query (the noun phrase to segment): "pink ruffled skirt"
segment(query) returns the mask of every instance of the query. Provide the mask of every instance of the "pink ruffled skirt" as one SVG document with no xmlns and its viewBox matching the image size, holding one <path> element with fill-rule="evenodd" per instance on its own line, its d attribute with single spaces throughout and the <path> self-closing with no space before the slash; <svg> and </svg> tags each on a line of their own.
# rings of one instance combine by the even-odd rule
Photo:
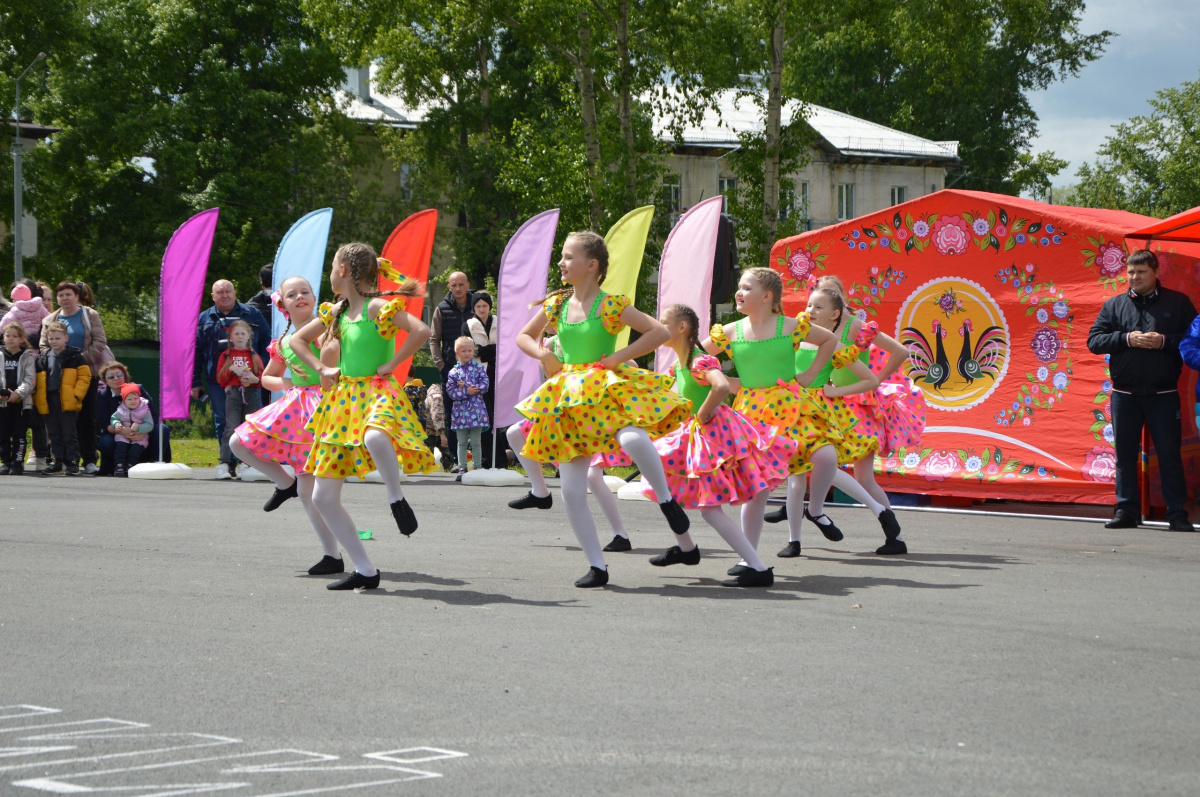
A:
<svg viewBox="0 0 1200 797">
<path fill-rule="evenodd" d="M 775 427 L 762 427 L 755 425 L 727 406 L 720 404 L 710 422 L 702 424 L 694 417 L 678 429 L 655 441 L 655 446 L 662 458 L 672 495 L 683 507 L 692 508 L 743 504 L 763 490 L 770 490 L 786 481 L 789 474 L 788 462 L 798 445 Z M 656 501 L 652 491 L 648 486 L 644 494 Z"/>
<path fill-rule="evenodd" d="M 873 392 L 847 396 L 842 399 L 858 420 L 857 431 L 869 437 L 873 437 L 879 441 L 878 455 L 885 456 L 900 448 L 918 448 L 926 423 L 926 404 L 923 391 L 914 385 L 910 378 L 898 371 Z M 871 369 L 877 372 L 886 360 L 886 353 L 872 346 L 871 355 Z"/>
<path fill-rule="evenodd" d="M 250 451 L 263 460 L 294 466 L 297 472 L 303 471 L 314 440 L 312 433 L 305 428 L 321 400 L 322 390 L 319 384 L 307 387 L 293 387 L 287 390 L 281 399 L 248 416 L 244 422 L 237 428 L 236 433 Z"/>
</svg>

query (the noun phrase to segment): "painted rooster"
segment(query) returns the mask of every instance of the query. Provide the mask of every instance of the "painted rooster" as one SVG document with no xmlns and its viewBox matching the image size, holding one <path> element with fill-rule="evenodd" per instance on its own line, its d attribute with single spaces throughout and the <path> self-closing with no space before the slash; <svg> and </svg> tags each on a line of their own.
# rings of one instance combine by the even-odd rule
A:
<svg viewBox="0 0 1200 797">
<path fill-rule="evenodd" d="M 959 331 L 964 340 L 962 349 L 957 362 L 957 372 L 969 384 L 985 376 L 995 379 L 999 376 L 1000 371 L 998 363 L 1005 350 L 1005 338 L 1002 330 L 995 325 L 984 329 L 972 348 L 971 336 L 973 325 L 970 319 L 966 319 Z"/>
<path fill-rule="evenodd" d="M 901 342 L 909 351 L 910 368 L 909 373 L 911 378 L 930 384 L 940 393 L 940 388 L 950 377 L 949 362 L 942 342 L 947 333 L 940 323 L 934 319 L 932 327 L 936 350 L 932 349 L 923 333 L 913 327 L 903 328 L 901 335 Z"/>
</svg>

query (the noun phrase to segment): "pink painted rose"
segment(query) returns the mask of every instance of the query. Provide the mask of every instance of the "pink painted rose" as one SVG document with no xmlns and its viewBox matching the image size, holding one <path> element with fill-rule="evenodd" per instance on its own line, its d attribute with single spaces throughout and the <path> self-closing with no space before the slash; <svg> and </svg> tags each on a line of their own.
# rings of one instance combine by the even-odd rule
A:
<svg viewBox="0 0 1200 797">
<path fill-rule="evenodd" d="M 971 229 L 962 217 L 954 216 L 942 216 L 933 224 L 932 235 L 934 246 L 941 255 L 955 255 L 964 253 L 971 239 Z"/>
<path fill-rule="evenodd" d="M 790 274 L 798 281 L 805 281 L 816 268 L 816 262 L 814 257 L 811 252 L 803 249 L 799 249 L 792 254 L 788 260 L 787 267 Z"/>
<path fill-rule="evenodd" d="M 1099 269 L 1101 276 L 1108 278 L 1114 278 L 1124 273 L 1126 268 L 1126 255 L 1122 247 L 1115 243 L 1108 242 L 1100 246 L 1095 259 L 1095 264 Z"/>
<path fill-rule="evenodd" d="M 986 473 L 990 476 L 998 474 L 1000 470 L 999 466 L 993 463 L 986 468 Z"/>
<path fill-rule="evenodd" d="M 1005 237 L 1008 233 L 1008 229 L 1004 224 L 999 224 L 993 229 L 993 233 L 999 238 Z"/>
<path fill-rule="evenodd" d="M 918 473 L 928 481 L 944 481 L 947 477 L 951 476 L 961 468 L 961 464 L 955 452 L 948 450 L 933 451 L 921 464 Z"/>
<path fill-rule="evenodd" d="M 909 233 L 907 229 L 903 227 L 899 227 L 895 232 L 895 236 L 894 236 L 897 241 L 905 241 L 909 237 Z"/>
<path fill-rule="evenodd" d="M 1096 482 L 1105 482 L 1110 483 L 1115 482 L 1115 454 L 1114 449 L 1108 446 L 1095 445 L 1087 454 L 1081 469 L 1081 474 L 1084 479 Z"/>
</svg>

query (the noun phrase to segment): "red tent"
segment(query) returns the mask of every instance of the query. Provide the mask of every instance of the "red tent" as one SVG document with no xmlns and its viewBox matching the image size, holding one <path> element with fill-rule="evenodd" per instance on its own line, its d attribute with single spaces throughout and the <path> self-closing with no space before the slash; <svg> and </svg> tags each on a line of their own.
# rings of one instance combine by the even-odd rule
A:
<svg viewBox="0 0 1200 797">
<path fill-rule="evenodd" d="M 882 486 L 890 490 L 968 497 L 1113 503 L 1114 458 L 1109 397 L 1111 388 L 1104 360 L 1087 352 L 1087 333 L 1103 302 L 1125 288 L 1126 237 L 1156 220 L 1128 212 L 1056 206 L 1008 196 L 947 189 L 873 214 L 776 242 L 770 261 L 785 281 L 784 310 L 792 315 L 803 308 L 816 277 L 837 274 L 848 288 L 850 308 L 896 338 L 906 337 L 942 366 L 932 379 L 912 358 L 902 367 L 925 392 L 929 410 L 921 447 L 876 460 Z M 980 332 L 992 329 L 990 365 L 982 377 L 970 378 L 963 364 L 979 355 Z M 1163 281 L 1200 299 L 1194 277 L 1169 268 Z M 1197 435 L 1191 418 L 1185 420 L 1185 437 Z M 1194 386 L 1196 374 L 1185 369 L 1184 382 Z M 1189 467 L 1195 469 L 1200 457 L 1190 457 Z"/>
</svg>

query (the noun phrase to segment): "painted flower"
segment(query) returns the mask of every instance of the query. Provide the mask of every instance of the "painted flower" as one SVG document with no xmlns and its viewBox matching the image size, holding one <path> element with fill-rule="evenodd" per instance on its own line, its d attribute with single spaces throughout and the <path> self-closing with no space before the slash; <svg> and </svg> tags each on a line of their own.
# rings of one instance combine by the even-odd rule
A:
<svg viewBox="0 0 1200 797">
<path fill-rule="evenodd" d="M 1028 274 L 1032 274 L 1036 271 L 1036 266 L 1032 263 L 1027 263 L 1024 268 L 1025 272 Z"/>
<path fill-rule="evenodd" d="M 938 306 L 943 312 L 948 313 L 955 309 L 956 301 L 954 294 L 950 291 L 945 291 L 939 298 L 937 302 Z"/>
<path fill-rule="evenodd" d="M 1062 319 L 1066 318 L 1069 312 L 1069 307 L 1065 301 L 1060 300 L 1055 302 L 1052 309 L 1054 314 L 1058 319 Z"/>
<path fill-rule="evenodd" d="M 859 309 L 856 314 L 861 321 L 867 321 L 868 317 L 868 313 L 863 309 Z"/>
<path fill-rule="evenodd" d="M 993 233 L 998 237 L 1005 237 L 1008 233 L 1008 229 L 1005 225 L 1001 224 L 993 228 Z"/>
<path fill-rule="evenodd" d="M 1037 377 L 1039 381 L 1044 382 L 1049 378 L 1049 371 L 1047 367 L 1043 365 L 1038 368 L 1037 372 Z"/>
<path fill-rule="evenodd" d="M 1102 430 L 1102 436 L 1104 440 L 1110 444 L 1114 443 L 1115 437 L 1112 423 L 1106 423 Z"/>
<path fill-rule="evenodd" d="M 1115 481 L 1116 464 L 1114 451 L 1111 447 L 1096 445 L 1087 453 L 1084 462 L 1080 469 L 1082 477 L 1086 480 L 1097 482 L 1106 482 L 1111 483 Z"/>
<path fill-rule="evenodd" d="M 861 241 L 857 244 L 857 248 L 861 251 L 865 251 L 869 248 L 865 241 Z"/>
<path fill-rule="evenodd" d="M 1062 345 L 1055 330 L 1049 327 L 1042 326 L 1035 332 L 1030 345 L 1036 357 L 1043 362 L 1049 362 L 1055 360 Z"/>
<path fill-rule="evenodd" d="M 1107 379 L 1102 381 L 1101 390 L 1106 394 L 1111 392 L 1113 386 L 1111 380 Z"/>
<path fill-rule="evenodd" d="M 857 229 L 856 229 L 851 232 L 851 236 L 855 239 L 857 239 L 861 237 L 861 232 Z"/>
<path fill-rule="evenodd" d="M 890 456 L 885 462 L 885 468 L 890 469 L 894 469 L 898 467 L 899 461 L 895 458 Z"/>
<path fill-rule="evenodd" d="M 1047 246 L 1051 243 L 1049 237 L 1043 236 L 1040 240 L 1040 244 L 1043 246 Z"/>
<path fill-rule="evenodd" d="M 1025 233 L 1017 233 L 1015 236 L 1016 244 L 1023 244 L 1027 241 Z"/>
<path fill-rule="evenodd" d="M 1023 420 L 1023 425 L 1027 427 L 1031 425 L 1032 420 L 1029 416 L 1025 416 Z"/>
<path fill-rule="evenodd" d="M 817 265 L 814 255 L 810 252 L 804 249 L 799 249 L 790 256 L 787 262 L 787 267 L 790 274 L 798 281 L 804 281 L 813 273 Z"/>
<path fill-rule="evenodd" d="M 909 231 L 905 228 L 901 227 L 896 230 L 895 235 L 896 240 L 901 241 L 905 241 L 909 236 Z"/>
<path fill-rule="evenodd" d="M 983 218 L 976 218 L 972 224 L 972 231 L 976 236 L 981 237 L 987 235 L 991 230 L 987 219 Z"/>
<path fill-rule="evenodd" d="M 987 467 L 985 472 L 990 476 L 998 474 L 1000 470 L 999 466 L 994 463 Z"/>
<path fill-rule="evenodd" d="M 1061 243 L 1061 238 L 1059 235 L 1055 235 L 1052 239 L 1053 243 L 1057 245 Z"/>
<path fill-rule="evenodd" d="M 906 455 L 903 461 L 904 468 L 913 468 L 920 464 L 921 459 L 919 454 L 914 452 Z"/>
<path fill-rule="evenodd" d="M 1038 323 L 1043 324 L 1047 323 L 1049 319 L 1049 313 L 1045 307 L 1039 307 L 1036 312 L 1036 316 Z"/>
<path fill-rule="evenodd" d="M 938 218 L 933 227 L 932 234 L 935 247 L 941 255 L 959 255 L 964 253 L 970 242 L 970 229 L 966 223 L 961 217 L 949 215 Z"/>
<path fill-rule="evenodd" d="M 925 220 L 918 220 L 913 225 L 913 234 L 918 238 L 923 239 L 929 236 L 930 232 L 930 226 Z"/>
<path fill-rule="evenodd" d="M 974 455 L 967 457 L 964 463 L 964 469 L 969 473 L 976 473 L 982 469 L 982 460 L 977 455 Z"/>
<path fill-rule="evenodd" d="M 886 237 L 882 237 L 880 240 L 880 245 L 883 247 L 890 247 L 891 243 L 890 238 Z"/>
<path fill-rule="evenodd" d="M 1060 391 L 1066 389 L 1069 381 L 1066 373 L 1060 371 L 1055 374 L 1052 381 L 1055 388 Z"/>
<path fill-rule="evenodd" d="M 879 271 L 878 265 L 874 265 L 870 267 L 870 273 L 873 275 L 877 275 Z"/>
<path fill-rule="evenodd" d="M 960 469 L 961 464 L 955 452 L 948 450 L 939 450 L 931 453 L 927 459 L 922 462 L 918 474 L 924 477 L 928 482 L 943 481 Z"/>
<path fill-rule="evenodd" d="M 1046 223 L 1045 228 L 1046 232 L 1050 233 L 1054 232 L 1054 225 L 1052 224 Z"/>
<path fill-rule="evenodd" d="M 1106 402 L 1104 408 L 1104 412 L 1106 417 L 1110 418 L 1112 417 L 1111 406 L 1111 402 Z"/>
<path fill-rule="evenodd" d="M 853 251 L 856 247 L 854 241 L 848 241 L 848 248 Z"/>
<path fill-rule="evenodd" d="M 1108 242 L 1100 246 L 1094 261 L 1099 270 L 1102 277 L 1109 278 L 1114 278 L 1126 271 L 1126 255 L 1122 247 L 1116 243 Z"/>
</svg>

